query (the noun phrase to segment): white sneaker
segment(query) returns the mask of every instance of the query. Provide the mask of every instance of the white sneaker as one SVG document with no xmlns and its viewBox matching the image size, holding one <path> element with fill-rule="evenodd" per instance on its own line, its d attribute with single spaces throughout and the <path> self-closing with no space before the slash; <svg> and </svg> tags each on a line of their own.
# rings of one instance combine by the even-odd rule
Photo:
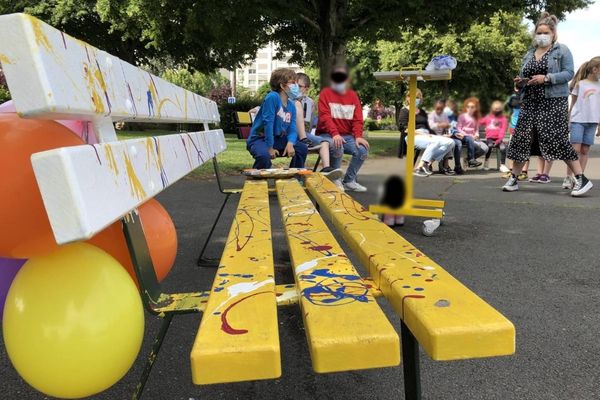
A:
<svg viewBox="0 0 600 400">
<path fill-rule="evenodd" d="M 513 174 L 511 176 L 503 187 L 502 190 L 506 192 L 512 192 L 520 190 L 519 189 L 517 176 L 516 178 Z"/>
<path fill-rule="evenodd" d="M 383 216 L 383 223 L 388 226 L 393 227 L 395 224 L 395 219 L 394 215 L 391 215 L 387 214 Z"/>
<path fill-rule="evenodd" d="M 348 182 L 343 184 L 345 191 L 362 192 L 366 192 L 367 188 L 361 185 L 357 182 L 355 181 L 351 181 L 353 182 Z"/>
<path fill-rule="evenodd" d="M 487 159 L 485 159 L 483 166 L 483 170 L 485 171 L 489 171 L 489 160 Z"/>
<path fill-rule="evenodd" d="M 333 180 L 333 182 L 338 188 L 341 192 L 345 192 L 344 185 L 341 178 L 340 178 Z"/>
<path fill-rule="evenodd" d="M 562 187 L 564 189 L 572 190 L 574 185 L 574 182 L 572 177 L 570 176 L 568 176 L 563 180 Z"/>
<path fill-rule="evenodd" d="M 502 173 L 506 173 L 510 172 L 510 170 L 506 165 L 502 164 L 500 167 L 500 172 Z"/>
</svg>

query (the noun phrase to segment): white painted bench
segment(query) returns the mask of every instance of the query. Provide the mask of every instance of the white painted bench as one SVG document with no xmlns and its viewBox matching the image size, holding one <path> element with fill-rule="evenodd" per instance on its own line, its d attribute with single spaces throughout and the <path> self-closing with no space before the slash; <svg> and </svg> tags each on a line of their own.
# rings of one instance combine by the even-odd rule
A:
<svg viewBox="0 0 600 400">
<path fill-rule="evenodd" d="M 33 18 L 20 14 L 0 16 L 0 56 L 17 111 L 26 118 L 75 119 L 92 121 L 100 143 L 45 151 L 32 155 L 32 164 L 57 243 L 64 244 L 88 239 L 120 218 L 147 310 L 164 320 L 133 398 L 139 398 L 173 316 L 182 313 L 204 313 L 190 356 L 193 383 L 202 384 L 278 378 L 282 372 L 276 306 L 299 303 L 302 311 L 313 368 L 318 373 L 395 366 L 400 362 L 400 339 L 373 297 L 384 295 L 402 318 L 401 332 L 407 399 L 420 399 L 417 339 L 434 360 L 450 360 L 513 354 L 515 346 L 514 326 L 502 315 L 416 249 L 319 174 L 306 178 L 306 186 L 313 198 L 332 221 L 374 279 L 362 278 L 341 248 L 303 188 L 295 179 L 275 182 L 296 283 L 283 285 L 275 284 L 268 186 L 264 181 L 246 181 L 210 292 L 164 294 L 158 284 L 136 208 L 199 166 L 217 157 L 226 147 L 222 130 L 208 130 L 208 124 L 220 121 L 215 103 L 178 87 L 73 38 Z M 118 141 L 112 123 L 119 120 L 204 123 L 205 131 Z"/>
</svg>

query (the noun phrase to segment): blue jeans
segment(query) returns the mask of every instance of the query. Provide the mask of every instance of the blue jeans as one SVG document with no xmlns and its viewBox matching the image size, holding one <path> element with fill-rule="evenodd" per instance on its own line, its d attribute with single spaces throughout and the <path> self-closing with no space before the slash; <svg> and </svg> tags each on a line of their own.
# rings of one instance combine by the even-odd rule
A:
<svg viewBox="0 0 600 400">
<path fill-rule="evenodd" d="M 322 134 L 319 136 L 330 144 L 331 167 L 336 168 L 334 169 L 340 168 L 342 162 L 343 154 L 348 154 L 352 156 L 343 181 L 345 183 L 354 182 L 361 167 L 368 156 L 368 149 L 363 146 L 357 146 L 354 137 L 351 135 L 341 135 L 345 142 L 342 148 L 336 149 L 333 143 L 332 135 L 326 134 Z"/>
<path fill-rule="evenodd" d="M 570 142 L 573 144 L 584 144 L 590 146 L 594 145 L 594 139 L 595 135 L 598 125 L 597 123 L 583 123 L 571 122 L 570 127 Z"/>
<path fill-rule="evenodd" d="M 461 159 L 462 145 L 462 141 L 459 139 L 452 137 L 452 139 L 454 142 L 455 146 L 453 152 L 453 154 L 455 169 L 461 169 Z"/>
<path fill-rule="evenodd" d="M 253 168 L 258 169 L 267 169 L 272 167 L 271 157 L 264 137 L 256 137 L 247 143 L 247 149 L 251 154 L 255 160 Z M 295 154 L 290 163 L 290 168 L 304 168 L 305 162 L 308 152 L 307 146 L 303 143 L 297 142 L 294 146 Z M 287 144 L 287 136 L 275 136 L 273 148 L 279 151 L 280 155 L 283 153 Z"/>
<path fill-rule="evenodd" d="M 416 134 L 414 140 L 414 144 L 417 149 L 423 150 L 421 160 L 429 163 L 433 161 L 439 161 L 443 159 L 445 155 L 451 152 L 455 145 L 452 139 L 445 137 L 436 135 L 424 134 Z"/>
</svg>

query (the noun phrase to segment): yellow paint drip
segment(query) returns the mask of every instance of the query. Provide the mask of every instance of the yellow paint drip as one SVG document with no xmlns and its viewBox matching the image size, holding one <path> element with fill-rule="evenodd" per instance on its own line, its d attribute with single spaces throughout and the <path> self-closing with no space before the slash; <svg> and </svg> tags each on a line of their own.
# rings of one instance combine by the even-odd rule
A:
<svg viewBox="0 0 600 400">
<path fill-rule="evenodd" d="M 174 105 L 176 108 L 180 109 L 180 107 L 174 102 L 169 98 L 163 98 L 159 103 L 157 109 L 158 116 L 161 116 L 161 112 L 162 108 L 166 103 L 170 103 Z"/>
<path fill-rule="evenodd" d="M 86 64 L 85 62 L 84 66 L 85 76 L 86 74 L 87 85 L 91 98 L 91 100 L 94 106 L 95 112 L 99 114 L 103 114 L 105 110 L 103 101 L 96 88 L 95 79 L 95 74 L 92 69 L 91 65 Z"/>
<path fill-rule="evenodd" d="M 48 52 L 52 52 L 52 47 L 46 35 L 43 31 L 42 22 L 36 18 L 31 16 L 27 15 L 33 29 L 35 40 L 37 45 L 46 49 Z"/>
<path fill-rule="evenodd" d="M 115 158 L 112 147 L 111 148 L 108 144 L 107 146 L 104 146 L 105 156 L 108 162 L 108 165 L 115 175 L 119 175 L 118 165 Z"/>
<path fill-rule="evenodd" d="M 3 54 L 0 54 L 0 63 L 5 64 L 12 64 L 12 60 L 7 56 Z"/>
<path fill-rule="evenodd" d="M 136 173 L 132 163 L 127 153 L 128 152 L 123 151 L 123 156 L 125 164 L 128 177 L 128 181 L 130 185 L 131 191 L 131 195 L 136 197 L 141 200 L 144 200 L 147 196 L 147 195 Z"/>
</svg>

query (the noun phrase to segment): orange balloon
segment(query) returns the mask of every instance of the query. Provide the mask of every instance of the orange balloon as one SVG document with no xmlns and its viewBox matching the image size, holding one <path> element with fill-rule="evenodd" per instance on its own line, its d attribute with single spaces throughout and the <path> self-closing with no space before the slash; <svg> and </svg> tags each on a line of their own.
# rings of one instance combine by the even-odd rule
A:
<svg viewBox="0 0 600 400">
<path fill-rule="evenodd" d="M 58 248 L 54 238 L 33 171 L 30 158 L 33 153 L 61 147 L 81 145 L 85 143 L 70 130 L 57 122 L 48 120 L 25 119 L 11 113 L 1 113 L 0 119 L 0 257 L 27 258 L 50 253 Z"/>
<path fill-rule="evenodd" d="M 175 227 L 168 213 L 157 200 L 151 199 L 138 208 L 139 214 L 155 271 L 159 282 L 163 280 L 170 271 L 175 261 L 177 250 L 177 239 Z M 132 262 L 122 228 L 122 223 L 118 221 L 93 237 L 87 242 L 102 249 L 114 257 L 124 266 L 136 283 L 137 281 Z"/>
</svg>

